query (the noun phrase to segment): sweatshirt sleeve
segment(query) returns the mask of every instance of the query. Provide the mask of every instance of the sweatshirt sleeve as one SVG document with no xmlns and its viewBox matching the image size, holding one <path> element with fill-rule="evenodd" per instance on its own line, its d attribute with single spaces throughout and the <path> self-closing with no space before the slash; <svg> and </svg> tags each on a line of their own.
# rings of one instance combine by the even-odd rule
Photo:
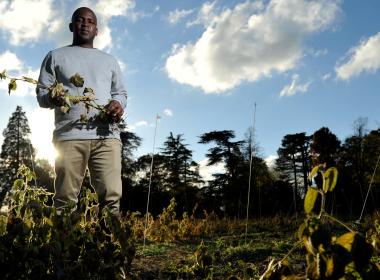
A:
<svg viewBox="0 0 380 280">
<path fill-rule="evenodd" d="M 49 52 L 44 59 L 41 66 L 40 73 L 36 90 L 37 98 L 38 104 L 39 102 L 40 107 L 47 108 L 54 108 L 55 106 L 52 102 L 52 101 L 51 97 L 47 88 L 52 86 L 55 82 L 56 80 L 54 68 L 54 63 L 53 59 L 52 54 L 53 53 Z"/>
<path fill-rule="evenodd" d="M 119 102 L 123 108 L 124 109 L 125 109 L 127 101 L 127 92 L 124 86 L 122 79 L 122 75 L 120 67 L 117 61 L 115 59 L 115 65 L 114 70 L 112 74 L 111 95 L 112 100 L 115 100 Z"/>
</svg>

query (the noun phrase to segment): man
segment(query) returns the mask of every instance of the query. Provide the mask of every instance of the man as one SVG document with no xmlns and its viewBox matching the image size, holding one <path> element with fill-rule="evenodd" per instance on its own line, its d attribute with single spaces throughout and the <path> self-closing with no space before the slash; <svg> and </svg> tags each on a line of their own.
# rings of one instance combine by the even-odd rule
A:
<svg viewBox="0 0 380 280">
<path fill-rule="evenodd" d="M 55 129 L 53 135 L 53 142 L 58 152 L 58 156 L 55 163 L 55 193 L 53 201 L 58 211 L 71 202 L 76 204 L 87 166 L 90 173 L 90 181 L 98 195 L 101 207 L 107 207 L 114 215 L 119 215 L 120 198 L 122 194 L 121 173 L 121 145 L 119 131 L 111 121 L 120 120 L 126 107 L 127 94 L 122 82 L 120 67 L 113 57 L 93 47 L 93 42 L 98 32 L 96 15 L 92 10 L 86 7 L 81 7 L 73 13 L 69 28 L 73 35 L 72 45 L 66 46 L 49 52 L 42 63 L 37 89 L 37 99 L 41 107 L 55 109 Z M 51 87 L 55 82 L 62 83 L 67 90 L 69 95 L 78 95 L 78 86 L 70 82 L 70 78 L 78 73 L 83 78 L 84 83 L 80 90 L 88 87 L 93 89 L 97 103 L 106 107 L 109 118 L 100 117 L 99 110 L 91 109 L 87 115 L 88 123 L 82 123 L 81 116 L 86 110 L 85 105 L 80 103 L 72 105 L 69 111 L 65 113 L 60 110 L 60 102 L 53 97 L 47 88 Z"/>
</svg>

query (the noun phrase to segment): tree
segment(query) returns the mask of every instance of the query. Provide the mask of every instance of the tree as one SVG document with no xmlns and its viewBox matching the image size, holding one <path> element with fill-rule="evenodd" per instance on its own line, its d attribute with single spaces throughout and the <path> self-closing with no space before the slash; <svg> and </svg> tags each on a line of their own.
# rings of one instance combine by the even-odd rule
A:
<svg viewBox="0 0 380 280">
<path fill-rule="evenodd" d="M 123 129 L 120 133 L 120 137 L 122 144 L 122 174 L 123 178 L 130 178 L 133 173 L 132 169 L 134 160 L 133 157 L 133 151 L 137 149 L 141 144 L 141 137 L 138 136 L 133 132 Z"/>
<path fill-rule="evenodd" d="M 365 139 L 367 131 L 367 125 L 368 119 L 361 117 L 354 121 L 352 126 L 354 131 L 352 136 L 346 138 L 341 147 L 339 163 L 339 168 L 345 176 L 344 177 L 347 181 L 346 189 L 349 189 L 352 195 L 348 196 L 350 201 L 348 206 L 352 216 L 353 212 L 358 212 L 365 199 L 365 190 L 368 185 L 368 176 L 366 175 L 368 168 L 366 165 L 365 146 Z"/>
<path fill-rule="evenodd" d="M 134 193 L 134 182 L 133 178 L 136 171 L 135 159 L 133 157 L 133 151 L 137 149 L 141 143 L 141 138 L 133 132 L 126 130 L 124 122 L 122 122 L 122 127 L 123 129 L 120 133 L 120 137 L 122 144 L 122 154 L 121 152 L 122 160 L 122 197 L 120 203 L 120 211 L 125 212 L 131 208 L 132 200 L 136 199 Z"/>
<path fill-rule="evenodd" d="M 4 139 L 0 156 L 1 187 L 0 200 L 1 202 L 5 194 L 11 187 L 15 179 L 19 167 L 24 164 L 33 170 L 33 166 L 35 154 L 35 150 L 33 147 L 29 138 L 31 132 L 28 123 L 26 115 L 21 106 L 17 106 L 15 111 L 9 119 L 8 125 L 3 132 Z"/>
<path fill-rule="evenodd" d="M 338 154 L 340 147 L 340 142 L 335 134 L 333 134 L 327 127 L 323 127 L 316 131 L 315 131 L 312 137 L 311 147 L 311 151 L 313 166 L 316 166 L 322 164 L 325 170 L 330 167 L 335 166 L 338 160 Z M 337 189 L 339 193 L 343 188 L 337 188 L 332 192 L 325 194 L 326 200 L 326 204 L 325 209 L 331 209 L 332 213 L 336 208 L 337 205 L 336 192 Z M 318 175 L 314 178 L 314 182 L 318 185 L 322 184 L 322 174 L 318 172 Z"/>
<path fill-rule="evenodd" d="M 202 134 L 198 143 L 207 144 L 215 142 L 216 146 L 209 149 L 209 153 L 206 155 L 209 161 L 208 165 L 213 165 L 222 162 L 224 163 L 227 171 L 227 175 L 228 175 L 230 179 L 234 178 L 236 174 L 238 169 L 238 165 L 240 161 L 242 156 L 240 148 L 243 142 L 244 141 L 231 141 L 231 139 L 235 138 L 235 133 L 230 130 L 224 130 L 220 131 L 214 131 Z"/>
<path fill-rule="evenodd" d="M 134 164 L 134 167 L 136 171 L 133 180 L 135 181 L 135 185 L 133 186 L 131 195 L 129 197 L 131 207 L 129 208 L 134 211 L 138 210 L 145 213 L 149 183 L 151 179 L 151 196 L 149 208 L 149 212 L 156 214 L 161 213 L 162 209 L 168 205 L 170 200 L 170 187 L 168 184 L 168 171 L 165 164 L 166 159 L 165 156 L 158 154 L 154 154 L 153 166 L 151 164 L 152 162 L 152 154 L 147 154 L 139 157 Z M 152 173 L 151 170 L 151 166 L 152 166 Z"/>
<path fill-rule="evenodd" d="M 222 206 L 227 214 L 233 215 L 239 200 L 239 193 L 241 193 L 239 187 L 242 180 L 241 174 L 239 171 L 243 162 L 244 162 L 241 150 L 241 146 L 244 141 L 231 141 L 235 136 L 234 132 L 230 130 L 224 130 L 220 131 L 214 131 L 202 134 L 199 143 L 205 144 L 214 143 L 217 145 L 210 148 L 208 153 L 206 155 L 208 158 L 208 166 L 220 163 L 223 163 L 225 167 L 226 173 L 215 176 L 215 181 L 210 183 L 216 188 L 215 184 L 218 183 L 223 193 Z"/>
<path fill-rule="evenodd" d="M 340 151 L 339 156 L 338 169 L 340 173 L 338 182 L 344 186 L 341 189 L 347 193 L 346 198 L 346 210 L 350 211 L 350 215 L 359 214 L 363 206 L 369 186 L 372 180 L 371 196 L 369 198 L 367 210 L 370 210 L 369 206 L 372 205 L 372 209 L 376 206 L 376 202 L 378 194 L 378 188 L 380 180 L 380 166 L 378 166 L 378 161 L 380 153 L 380 129 L 370 131 L 367 135 L 364 121 L 356 121 L 354 126 L 355 130 L 353 135 L 345 139 Z"/>
<path fill-rule="evenodd" d="M 267 202 L 270 201 L 270 205 L 275 196 L 272 189 L 274 181 L 273 177 L 266 163 L 259 155 L 260 148 L 258 144 L 255 140 L 255 132 L 251 126 L 245 135 L 245 139 L 242 145 L 242 151 L 243 159 L 242 166 L 240 171 L 242 180 L 241 187 L 241 202 L 238 207 L 243 209 L 245 214 L 246 209 L 249 181 L 249 177 L 251 180 L 250 203 L 249 213 L 257 212 L 259 217 L 261 217 L 262 212 L 269 213 L 267 205 L 269 205 Z M 269 207 L 273 210 L 273 204 Z M 251 177 L 250 174 L 250 167 L 251 169 Z"/>
<path fill-rule="evenodd" d="M 167 159 L 167 168 L 170 172 L 169 176 L 170 180 L 174 187 L 178 184 L 186 184 L 190 186 L 198 186 L 200 182 L 200 177 L 198 171 L 199 166 L 192 158 L 192 151 L 187 148 L 187 144 L 183 144 L 184 140 L 181 133 L 175 137 L 170 133 L 166 140 L 162 149 L 162 153 Z"/>
<path fill-rule="evenodd" d="M 368 188 L 372 181 L 371 190 L 371 196 L 368 202 L 372 202 L 372 204 L 368 203 L 368 207 L 364 208 L 367 210 L 371 210 L 370 205 L 372 206 L 372 210 L 374 209 L 378 209 L 379 205 L 380 197 L 380 129 L 376 129 L 378 130 L 373 130 L 369 132 L 366 136 L 364 140 L 364 156 L 366 171 L 367 184 Z"/>
<path fill-rule="evenodd" d="M 295 209 L 296 209 L 296 203 L 299 193 L 306 193 L 308 185 L 308 174 L 310 167 L 310 160 L 309 153 L 311 136 L 306 136 L 305 132 L 301 133 L 285 135 L 282 140 L 282 144 L 278 151 L 278 158 L 276 161 L 276 168 L 280 175 L 280 178 L 288 182 L 293 183 L 294 187 L 294 193 L 293 197 Z M 298 189 L 299 180 L 302 179 L 304 186 L 303 191 Z"/>
<path fill-rule="evenodd" d="M 55 176 L 54 169 L 50 164 L 48 160 L 44 159 L 37 159 L 35 163 L 35 171 L 37 178 L 37 182 L 38 186 L 41 186 L 45 188 L 50 192 L 54 192 L 54 178 Z"/>
<path fill-rule="evenodd" d="M 188 149 L 184 143 L 183 134 L 178 134 L 175 138 L 171 132 L 166 140 L 162 149 L 162 154 L 166 157 L 165 164 L 166 169 L 168 172 L 168 180 L 167 185 L 179 205 L 182 205 L 184 211 L 190 211 L 195 204 L 195 195 L 197 191 L 197 188 L 202 181 L 199 172 L 199 166 L 192 158 L 192 151 Z"/>
<path fill-rule="evenodd" d="M 313 160 L 317 161 L 313 164 L 321 164 L 325 163 L 328 167 L 335 165 L 335 163 L 340 146 L 340 142 L 336 135 L 331 132 L 328 127 L 323 127 L 313 133 L 312 139 L 311 148 L 314 159 Z"/>
</svg>

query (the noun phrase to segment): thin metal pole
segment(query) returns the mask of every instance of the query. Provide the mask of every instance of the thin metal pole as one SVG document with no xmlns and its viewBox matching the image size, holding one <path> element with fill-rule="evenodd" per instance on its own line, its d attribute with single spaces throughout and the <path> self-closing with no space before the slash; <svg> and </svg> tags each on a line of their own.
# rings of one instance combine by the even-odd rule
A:
<svg viewBox="0 0 380 280">
<path fill-rule="evenodd" d="M 380 154 L 379 154 L 375 168 L 371 178 L 371 181 L 366 195 L 363 207 L 361 211 L 360 217 L 359 217 L 358 221 L 360 222 L 362 218 L 362 214 L 363 215 L 367 200 L 369 193 L 371 189 L 372 185 L 375 175 L 375 174 L 377 170 L 380 159 Z"/>
<path fill-rule="evenodd" d="M 148 211 L 150 199 L 151 187 L 152 179 L 153 167 L 154 159 L 155 145 L 157 129 L 158 119 L 160 118 L 159 115 L 156 115 L 155 126 L 153 142 L 152 156 L 151 160 L 150 171 L 150 175 L 148 188 L 148 192 L 146 208 L 145 220 L 144 231 L 143 248 L 142 253 L 144 254 L 145 245 L 146 241 L 146 235 L 148 219 Z"/>
<path fill-rule="evenodd" d="M 253 156 L 254 144 L 254 137 L 255 125 L 256 105 L 256 101 L 254 104 L 254 110 L 253 121 L 252 132 L 250 140 L 250 156 L 249 173 L 248 192 L 247 203 L 246 216 L 245 235 L 245 243 L 246 243 L 248 227 L 249 210 L 250 200 L 251 185 L 252 169 Z"/>
</svg>

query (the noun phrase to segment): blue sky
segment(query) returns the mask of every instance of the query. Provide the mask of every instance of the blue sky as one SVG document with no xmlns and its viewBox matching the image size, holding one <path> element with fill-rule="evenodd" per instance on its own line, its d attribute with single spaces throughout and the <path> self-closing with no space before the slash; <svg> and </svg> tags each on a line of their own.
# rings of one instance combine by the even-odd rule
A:
<svg viewBox="0 0 380 280">
<path fill-rule="evenodd" d="M 380 0 L 357 1 L 321 0 L 317 1 L 295 0 L 241 1 L 135 1 L 131 0 L 89 1 L 58 1 L 46 0 L 34 1 L 18 0 L 14 1 L 0 0 L 0 71 L 6 69 L 15 75 L 28 75 L 37 79 L 41 61 L 49 50 L 72 43 L 68 25 L 72 13 L 78 6 L 89 6 L 98 16 L 99 35 L 94 46 L 114 55 L 120 62 L 129 96 L 125 117 L 130 128 L 144 140 L 136 156 L 152 151 L 155 116 L 160 115 L 156 145 L 160 147 L 169 133 L 182 134 L 193 151 L 195 160 L 203 163 L 208 146 L 197 144 L 200 134 L 214 130 L 235 130 L 238 141 L 243 138 L 252 122 L 255 101 L 257 103 L 256 118 L 256 140 L 261 148 L 261 156 L 267 158 L 275 155 L 285 134 L 304 132 L 310 134 L 325 125 L 342 140 L 353 134 L 353 122 L 360 117 L 368 117 L 368 129 L 376 129 L 380 126 L 379 107 L 380 28 L 378 18 Z M 16 93 L 8 97 L 4 80 L 0 84 L 0 131 L 5 128 L 9 117 L 17 105 L 21 105 L 27 113 L 32 131 L 32 141 L 39 151 L 39 157 L 52 157 L 51 135 L 54 124 L 50 110 L 38 108 L 33 88 L 20 84 Z"/>
</svg>

